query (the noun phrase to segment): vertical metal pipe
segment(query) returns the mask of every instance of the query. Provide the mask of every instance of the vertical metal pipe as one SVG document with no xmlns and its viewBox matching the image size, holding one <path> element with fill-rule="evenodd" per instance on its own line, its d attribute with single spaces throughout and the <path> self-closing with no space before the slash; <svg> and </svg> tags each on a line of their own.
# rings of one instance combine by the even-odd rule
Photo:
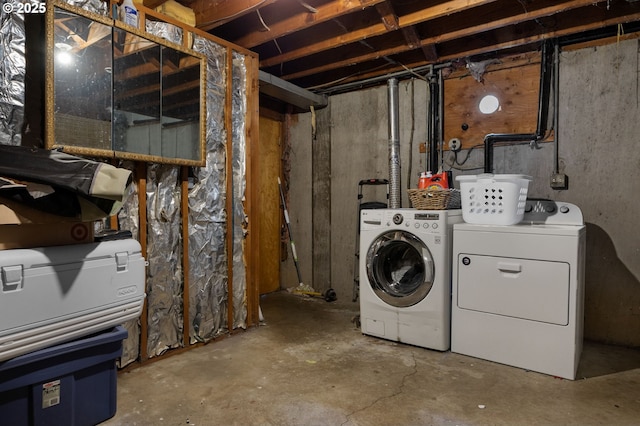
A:
<svg viewBox="0 0 640 426">
<path fill-rule="evenodd" d="M 434 67 L 432 66 L 429 72 L 426 76 L 428 89 L 427 106 L 426 128 L 426 132 L 425 167 L 425 171 L 427 170 L 432 171 L 431 164 L 433 164 L 432 156 L 434 135 L 434 130 L 436 121 L 435 118 L 437 114 L 435 110 L 436 105 L 433 99 L 434 90 L 433 86 L 433 82 L 435 74 Z"/>
<path fill-rule="evenodd" d="M 435 162 L 435 167 L 432 169 L 433 173 L 437 173 L 440 171 L 444 171 L 444 100 L 444 80 L 443 75 L 441 70 L 437 70 L 438 84 L 438 120 L 437 122 L 438 128 L 439 164 L 438 163 L 438 157 L 436 157 Z"/>
<path fill-rule="evenodd" d="M 429 125 L 428 142 L 428 150 L 429 154 L 427 160 L 427 170 L 437 173 L 438 168 L 438 144 L 439 136 L 438 115 L 440 114 L 439 105 L 439 87 L 437 81 L 437 75 L 432 74 L 429 78 L 429 117 L 428 121 Z"/>
<path fill-rule="evenodd" d="M 399 106 L 398 81 L 395 77 L 388 80 L 388 102 L 389 120 L 388 124 L 389 128 L 389 202 L 389 208 L 401 208 L 401 182 L 399 134 Z"/>
<path fill-rule="evenodd" d="M 560 48 L 559 43 L 557 40 L 554 47 L 554 69 L 553 73 L 554 77 L 554 83 L 553 87 L 554 95 L 553 111 L 554 117 L 553 121 L 554 137 L 554 173 L 559 173 L 559 97 L 559 81 L 560 59 Z"/>
</svg>

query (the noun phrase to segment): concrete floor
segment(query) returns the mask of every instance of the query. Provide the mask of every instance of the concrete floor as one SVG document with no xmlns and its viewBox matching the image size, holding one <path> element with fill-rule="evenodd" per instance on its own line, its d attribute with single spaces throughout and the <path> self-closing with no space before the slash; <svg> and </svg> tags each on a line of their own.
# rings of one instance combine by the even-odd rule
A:
<svg viewBox="0 0 640 426">
<path fill-rule="evenodd" d="M 565 380 L 448 352 L 437 352 L 362 335 L 351 320 L 358 314 L 358 303 L 339 300 L 333 303 L 282 292 L 261 297 L 261 307 L 265 320 L 264 326 L 118 374 L 118 413 L 104 425 L 521 425 L 640 425 L 640 351 L 586 342 L 576 381 Z"/>
</svg>

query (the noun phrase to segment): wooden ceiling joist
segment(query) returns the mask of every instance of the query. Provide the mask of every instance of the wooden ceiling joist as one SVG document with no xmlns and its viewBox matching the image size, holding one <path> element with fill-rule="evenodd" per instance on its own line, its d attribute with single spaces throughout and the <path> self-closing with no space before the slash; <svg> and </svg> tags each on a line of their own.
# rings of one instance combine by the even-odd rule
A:
<svg viewBox="0 0 640 426">
<path fill-rule="evenodd" d="M 578 8 L 593 5 L 593 0 L 573 0 L 556 6 L 551 6 L 537 10 L 525 11 L 517 15 L 483 24 L 474 26 L 466 27 L 460 30 L 452 31 L 420 40 L 420 46 L 427 47 L 436 44 L 481 34 L 485 32 L 505 27 L 509 25 L 515 25 L 528 21 L 532 21 L 553 15 L 561 12 L 565 13 Z M 285 79 L 295 79 L 314 74 L 320 71 L 328 71 L 332 69 L 337 69 L 355 63 L 366 62 L 377 58 L 381 56 L 387 56 L 396 55 L 411 50 L 408 46 L 398 46 L 386 49 L 375 52 L 357 56 L 333 63 L 327 63 L 321 70 L 315 69 L 311 69 L 289 74 L 281 77 Z M 576 28 L 576 31 L 584 31 L 584 29 Z M 444 58 L 437 58 L 440 60 L 448 60 Z M 602 26 L 606 26 L 603 22 Z"/>
<path fill-rule="evenodd" d="M 251 48 L 298 31 L 304 30 L 314 25 L 329 21 L 365 8 L 385 2 L 385 0 L 361 0 L 357 2 L 340 0 L 342 1 L 332 1 L 316 8 L 317 12 L 313 13 L 304 8 L 300 8 L 300 12 L 290 16 L 286 19 L 276 23 L 266 22 L 270 31 L 255 31 L 233 41 L 233 42 L 248 48 Z"/>
<path fill-rule="evenodd" d="M 389 31 L 383 23 L 378 23 L 368 27 L 353 31 L 346 35 L 343 34 L 315 43 L 269 58 L 265 59 L 260 62 L 261 67 L 267 67 L 294 60 L 299 58 L 356 42 L 369 38 L 381 35 Z M 495 0 L 456 0 L 423 9 L 421 11 L 399 18 L 400 28 L 406 27 L 430 20 L 464 11 L 471 8 L 494 2 Z"/>
<path fill-rule="evenodd" d="M 261 8 L 277 2 L 276 0 L 202 0 L 193 3 L 191 6 L 195 13 L 196 19 L 196 27 L 204 31 L 207 31 L 222 25 L 247 14 L 252 13 Z"/>
<path fill-rule="evenodd" d="M 501 50 L 505 50 L 538 43 L 548 38 L 561 37 L 577 33 L 575 27 L 558 31 L 554 31 L 546 34 L 540 34 L 536 36 L 528 36 L 484 47 L 477 48 L 473 48 L 467 51 L 468 56 L 481 55 Z M 422 66 L 425 62 L 414 62 L 391 67 L 385 68 L 383 73 L 376 70 L 366 73 L 361 73 L 356 76 L 342 79 L 340 83 L 345 84 L 365 79 L 377 77 L 382 74 L 393 73 Z M 640 13 L 614 19 L 609 19 L 579 26 L 580 32 L 587 31 L 624 23 L 632 22 L 640 20 Z M 441 55 L 440 61 L 452 61 L 460 58 L 459 54 Z"/>
<path fill-rule="evenodd" d="M 611 30 L 608 26 L 622 23 L 632 31 L 640 31 L 640 1 L 634 0 L 363 0 L 175 0 L 195 11 L 198 28 L 224 40 L 254 51 L 259 57 L 261 70 L 303 88 L 328 87 L 392 72 L 444 62 L 490 55 L 497 57 L 538 49 L 541 40 L 570 35 L 574 36 L 582 32 L 601 33 L 604 38 Z M 172 0 L 143 0 L 159 3 Z"/>
<path fill-rule="evenodd" d="M 421 45 L 420 38 L 414 26 L 403 27 L 401 28 L 396 14 L 390 1 L 386 1 L 375 6 L 381 17 L 382 22 L 389 31 L 394 31 L 400 29 L 406 42 L 407 48 L 411 50 L 418 48 L 422 49 L 426 60 L 429 62 L 435 62 L 437 59 L 437 54 L 434 45 L 424 46 Z"/>
<path fill-rule="evenodd" d="M 394 31 L 400 28 L 399 24 L 398 19 L 393 9 L 393 6 L 387 1 L 385 1 L 376 5 L 376 9 L 379 15 L 381 16 L 382 22 L 388 31 Z"/>
</svg>

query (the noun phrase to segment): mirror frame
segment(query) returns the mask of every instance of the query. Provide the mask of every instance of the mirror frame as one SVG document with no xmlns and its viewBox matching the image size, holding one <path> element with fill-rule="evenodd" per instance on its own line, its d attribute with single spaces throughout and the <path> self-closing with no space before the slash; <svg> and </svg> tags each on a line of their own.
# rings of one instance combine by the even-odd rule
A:
<svg viewBox="0 0 640 426">
<path fill-rule="evenodd" d="M 45 44 L 46 48 L 45 83 L 45 149 L 60 149 L 65 152 L 78 155 L 139 161 L 154 162 L 158 163 L 201 167 L 206 165 L 206 90 L 207 60 L 203 54 L 127 25 L 119 21 L 68 4 L 61 0 L 53 0 L 47 8 L 46 15 L 46 36 Z M 163 46 L 171 48 L 195 57 L 200 60 L 199 139 L 199 159 L 176 158 L 119 151 L 59 144 L 55 140 L 55 106 L 54 41 L 55 11 L 56 7 L 111 27 L 120 29 Z"/>
</svg>

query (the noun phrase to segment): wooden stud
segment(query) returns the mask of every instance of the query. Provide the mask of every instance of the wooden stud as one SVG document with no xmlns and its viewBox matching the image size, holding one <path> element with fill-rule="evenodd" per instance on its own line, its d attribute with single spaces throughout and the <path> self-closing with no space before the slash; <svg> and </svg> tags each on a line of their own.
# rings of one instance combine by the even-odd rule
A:
<svg viewBox="0 0 640 426">
<path fill-rule="evenodd" d="M 147 164 L 139 161 L 136 165 L 136 176 L 138 191 L 139 217 L 139 241 L 141 245 L 141 252 L 144 258 L 148 260 L 147 251 L 147 209 L 146 190 Z M 145 297 L 141 318 L 140 358 L 142 362 L 148 359 L 148 353 L 147 349 L 148 339 L 148 303 Z M 145 292 L 149 293 L 146 288 L 146 274 L 145 277 Z"/>
<path fill-rule="evenodd" d="M 257 59 L 252 57 L 246 57 L 246 79 L 248 87 L 247 94 L 247 116 L 246 120 L 248 124 L 245 128 L 246 136 L 246 163 L 247 167 L 246 176 L 246 195 L 245 211 L 248 217 L 247 232 L 247 237 L 244 243 L 246 270 L 247 304 L 247 326 L 259 325 L 259 290 L 256 272 L 260 264 L 260 253 L 258 246 L 260 235 L 259 216 L 257 212 L 258 201 L 260 194 L 257 180 L 260 175 L 260 143 L 259 120 L 259 88 L 256 70 L 258 69 Z"/>
<path fill-rule="evenodd" d="M 227 320 L 229 333 L 233 331 L 234 319 L 233 265 L 233 191 L 234 187 L 233 182 L 233 127 L 232 122 L 233 108 L 233 51 L 229 46 L 226 51 L 226 86 L 225 109 L 226 149 L 226 199 L 227 221 L 227 268 L 228 272 L 227 293 L 228 315 Z"/>
<path fill-rule="evenodd" d="M 190 301 L 189 275 L 190 271 L 189 252 L 189 220 L 188 185 L 188 176 L 189 168 L 186 166 L 181 166 L 181 208 L 182 230 L 182 238 L 183 242 L 182 249 L 183 287 L 183 344 L 186 348 L 190 343 L 190 323 L 189 319 Z"/>
</svg>

